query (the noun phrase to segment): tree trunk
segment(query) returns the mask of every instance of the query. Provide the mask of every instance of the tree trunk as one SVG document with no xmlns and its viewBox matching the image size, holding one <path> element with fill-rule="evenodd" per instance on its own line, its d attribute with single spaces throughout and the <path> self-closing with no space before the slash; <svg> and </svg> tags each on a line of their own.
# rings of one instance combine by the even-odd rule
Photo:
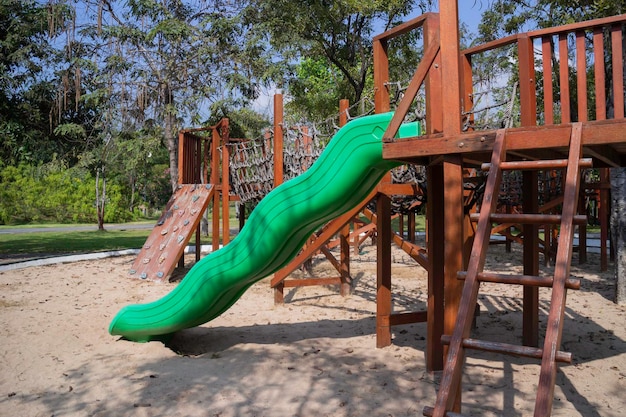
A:
<svg viewBox="0 0 626 417">
<path fill-rule="evenodd" d="M 615 303 L 622 305 L 626 305 L 626 168 L 614 168 L 610 170 L 611 192 L 611 242 L 615 255 L 615 265 L 616 287 Z"/>
<path fill-rule="evenodd" d="M 164 114 L 165 130 L 165 138 L 169 155 L 170 173 L 170 181 L 173 192 L 176 189 L 178 181 L 178 157 L 177 153 L 178 149 L 177 136 L 175 130 L 175 114 L 171 109 L 173 104 L 172 95 L 168 84 L 164 83 L 162 86 L 162 101 L 164 104 L 165 110 Z"/>
<path fill-rule="evenodd" d="M 95 183 L 97 220 L 98 226 L 98 230 L 104 231 L 104 217 L 105 213 L 106 193 L 106 178 L 104 172 L 104 168 L 98 168 L 96 172 L 96 181 Z M 102 172 L 102 178 L 100 175 Z M 100 186 L 100 182 L 103 184 Z"/>
</svg>

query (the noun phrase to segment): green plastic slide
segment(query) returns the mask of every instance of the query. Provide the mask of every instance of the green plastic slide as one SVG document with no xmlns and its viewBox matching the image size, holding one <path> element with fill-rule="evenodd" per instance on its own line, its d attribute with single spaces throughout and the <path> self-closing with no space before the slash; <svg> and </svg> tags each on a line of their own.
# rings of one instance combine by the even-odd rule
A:
<svg viewBox="0 0 626 417">
<path fill-rule="evenodd" d="M 215 318 L 231 307 L 252 284 L 279 270 L 295 257 L 309 236 L 325 223 L 353 208 L 366 197 L 388 171 L 401 163 L 382 159 L 382 137 L 393 113 L 385 113 L 355 119 L 338 131 L 315 163 L 302 175 L 286 182 L 273 190 L 259 203 L 238 235 L 225 247 L 208 255 L 198 262 L 169 294 L 151 303 L 125 306 L 112 320 L 109 330 L 110 334 L 123 336 L 130 340 L 141 342 L 157 339 L 182 329 L 198 326 Z M 401 126 L 399 134 L 402 138 L 419 134 L 419 126 L 415 123 Z"/>
</svg>

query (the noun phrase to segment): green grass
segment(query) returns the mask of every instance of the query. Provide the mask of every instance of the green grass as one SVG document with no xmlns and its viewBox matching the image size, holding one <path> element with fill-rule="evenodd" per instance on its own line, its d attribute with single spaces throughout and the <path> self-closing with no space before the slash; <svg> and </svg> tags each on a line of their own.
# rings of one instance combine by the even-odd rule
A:
<svg viewBox="0 0 626 417">
<path fill-rule="evenodd" d="M 0 255 L 4 254 L 63 253 L 77 253 L 139 248 L 143 245 L 152 229 L 141 229 L 139 230 L 84 231 L 52 232 L 43 232 L 16 234 L 0 234 Z"/>
<path fill-rule="evenodd" d="M 79 253 L 141 248 L 152 230 L 151 229 L 131 229 L 96 231 L 59 231 L 7 234 L 0 234 L 0 255 L 37 254 L 56 254 Z M 81 226 L 79 225 L 45 224 L 19 226 L 19 228 L 43 228 Z M 416 223 L 416 228 L 419 232 L 424 230 L 424 216 L 417 216 Z M 211 244 L 211 235 L 201 238 L 202 244 Z M 235 218 L 230 218 L 231 227 L 237 227 L 238 223 Z M 0 230 L 9 228 L 14 226 L 0 226 Z M 397 231 L 397 219 L 394 227 Z M 92 223 L 87 226 L 96 227 Z M 191 242 L 195 241 L 192 236 Z"/>
</svg>

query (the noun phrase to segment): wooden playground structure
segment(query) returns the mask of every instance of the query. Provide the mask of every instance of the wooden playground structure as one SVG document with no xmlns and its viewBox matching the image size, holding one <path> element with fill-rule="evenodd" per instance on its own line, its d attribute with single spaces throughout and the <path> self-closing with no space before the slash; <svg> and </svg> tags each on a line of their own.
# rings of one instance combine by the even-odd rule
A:
<svg viewBox="0 0 626 417">
<path fill-rule="evenodd" d="M 550 416 L 558 362 L 571 362 L 571 353 L 560 351 L 567 289 L 578 289 L 581 284 L 570 276 L 576 226 L 588 223 L 577 207 L 587 191 L 597 194 L 601 225 L 601 268 L 607 269 L 608 167 L 626 167 L 626 120 L 624 116 L 624 15 L 518 34 L 464 50 L 459 49 L 458 2 L 442 0 L 439 13 L 427 13 L 374 37 L 375 112 L 390 112 L 388 44 L 395 38 L 417 30 L 423 34 L 424 53 L 384 135 L 383 157 L 427 168 L 427 249 L 414 244 L 414 218 L 408 217 L 409 238 L 392 230 L 391 195 L 415 196 L 421 192 L 414 184 L 394 184 L 388 175 L 361 205 L 333 220 L 311 238 L 301 253 L 271 280 L 276 302 L 283 302 L 283 289 L 303 285 L 339 284 L 343 295 L 350 293 L 350 246 L 359 246 L 361 233 L 376 233 L 377 255 L 376 331 L 378 348 L 391 344 L 393 325 L 427 321 L 427 371 L 443 371 L 436 401 L 424 410 L 424 416 L 460 416 L 462 367 L 467 348 L 534 358 L 541 362 L 534 417 Z M 181 131 L 179 138 L 179 186 L 130 273 L 154 280 L 165 280 L 180 259 L 191 234 L 196 233 L 196 260 L 199 256 L 200 215 L 212 203 L 213 250 L 223 245 L 229 242 L 229 202 L 238 200 L 230 183 L 228 143 L 239 140 L 229 138 L 228 119 L 208 128 Z M 494 130 L 478 130 L 473 127 L 473 116 L 465 110 L 473 108 L 472 57 L 494 49 L 513 46 L 518 56 L 520 116 L 519 126 Z M 470 335 L 481 282 L 493 282 L 523 286 L 523 311 L 522 346 L 473 339 Z M 398 314 L 392 313 L 391 270 L 391 243 L 403 248 L 428 274 L 427 311 Z M 523 275 L 483 271 L 492 233 L 503 233 L 509 241 L 521 242 L 523 250 Z M 425 135 L 399 140 L 394 138 L 422 85 L 426 91 Z M 498 197 L 504 171 L 521 171 L 522 210 L 500 210 Z M 338 269 L 338 278 L 289 279 L 289 274 L 320 252 Z M 282 95 L 274 100 L 274 187 L 283 181 Z M 562 195 L 540 205 L 539 172 L 558 170 L 563 173 Z M 480 207 L 467 207 L 467 169 L 482 170 L 488 174 Z M 539 287 L 552 288 L 546 334 L 539 337 Z M 547 258 L 549 246 L 555 248 L 553 276 L 540 275 L 540 252 Z M 583 183 L 581 169 L 599 168 L 601 183 Z M 164 258 L 156 249 L 175 244 L 177 249 Z M 341 102 L 340 125 L 347 122 L 347 102 Z M 587 58 L 593 56 L 593 80 L 588 80 Z M 589 108 L 588 84 L 593 86 L 594 108 Z M 579 261 L 584 262 L 586 244 L 578 244 Z M 522 232 L 514 237 L 508 231 L 515 224 Z M 339 260 L 329 251 L 334 245 L 340 248 Z M 537 71 L 555 76 L 544 78 L 538 83 Z M 377 203 L 375 213 L 366 205 L 371 199 Z M 359 214 L 372 223 L 354 223 Z M 584 227 L 578 227 L 581 243 L 585 240 Z M 539 230 L 544 230 L 545 240 L 540 241 Z M 604 62 L 611 62 L 609 76 Z M 539 98 L 546 106 L 538 107 Z"/>
</svg>

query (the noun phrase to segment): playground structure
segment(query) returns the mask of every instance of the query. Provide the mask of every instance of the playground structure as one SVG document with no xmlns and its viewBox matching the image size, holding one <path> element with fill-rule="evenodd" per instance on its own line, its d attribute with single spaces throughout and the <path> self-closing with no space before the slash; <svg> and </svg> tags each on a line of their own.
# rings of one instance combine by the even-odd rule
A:
<svg viewBox="0 0 626 417">
<path fill-rule="evenodd" d="M 440 14 L 427 14 L 377 36 L 374 42 L 374 56 L 377 112 L 389 111 L 386 84 L 388 76 L 387 44 L 392 38 L 421 28 L 425 39 L 425 54 L 384 136 L 383 157 L 428 166 L 428 252 L 431 267 L 429 271 L 428 338 L 427 360 L 429 369 L 444 369 L 435 406 L 424 408 L 424 414 L 440 417 L 460 413 L 462 367 L 466 349 L 476 349 L 541 359 L 541 363 L 535 408 L 535 417 L 550 416 L 558 362 L 571 361 L 571 354 L 559 351 L 564 319 L 566 291 L 581 285 L 569 276 L 573 247 L 574 224 L 586 224 L 586 217 L 576 215 L 581 184 L 580 167 L 626 167 L 626 121 L 624 117 L 624 15 L 520 34 L 461 51 L 459 47 L 458 4 L 452 1 L 440 2 Z M 509 45 L 516 46 L 520 95 L 520 127 L 480 131 L 473 130 L 471 116 L 462 109 L 472 109 L 472 55 Z M 523 285 L 523 347 L 472 339 L 470 332 L 481 281 Z M 522 224 L 524 275 L 482 273 L 493 223 Z M 396 141 L 393 136 L 423 82 L 426 86 L 427 95 L 426 136 Z M 538 205 L 538 170 L 565 169 L 563 196 L 553 205 L 562 207 L 560 215 L 542 214 Z M 498 192 L 503 170 L 522 170 L 523 214 L 496 214 Z M 489 172 L 479 215 L 465 213 L 463 201 L 463 170 L 465 166 L 481 167 Z M 559 224 L 558 249 L 553 277 L 539 276 L 539 225 Z M 538 287 L 552 287 L 552 294 L 543 347 L 539 347 Z M 588 109 L 586 58 L 589 48 L 593 53 L 595 112 Z M 545 77 L 540 90 L 536 84 L 538 67 L 546 74 L 557 73 L 561 110 L 555 109 L 552 77 Z M 570 37 L 574 42 L 576 83 L 576 98 L 570 92 Z M 611 67 L 610 79 L 605 79 L 605 57 L 610 57 Z M 542 91 L 545 108 L 538 116 L 537 100 Z M 388 233 L 382 224 L 377 228 L 382 241 Z M 552 45 L 558 45 L 558 56 L 552 56 Z M 607 112 L 607 97 L 612 105 L 612 115 Z M 534 43 L 540 45 L 541 55 L 535 53 Z M 610 86 L 611 97 L 605 95 L 605 86 Z M 559 62 L 558 68 L 552 68 L 553 58 Z M 381 266 L 387 276 L 389 264 Z M 464 121 L 470 127 L 463 131 Z"/>
<path fill-rule="evenodd" d="M 604 182 L 590 186 L 582 181 L 580 168 L 626 167 L 626 121 L 624 117 L 623 31 L 626 15 L 520 34 L 463 51 L 459 51 L 457 2 L 441 1 L 440 14 L 427 13 L 374 38 L 375 109 L 378 114 L 390 111 L 387 45 L 394 38 L 415 29 L 423 31 L 425 53 L 383 136 L 383 158 L 427 167 L 428 256 L 420 247 L 408 249 L 428 272 L 428 310 L 397 317 L 391 313 L 391 243 L 399 236 L 391 230 L 391 195 L 416 193 L 410 185 L 394 185 L 387 174 L 363 200 L 342 216 L 330 221 L 314 239 L 273 277 L 276 301 L 281 301 L 282 287 L 293 285 L 286 279 L 289 269 L 296 268 L 318 251 L 325 253 L 329 240 L 341 230 L 341 259 L 336 262 L 341 277 L 328 281 L 317 279 L 301 280 L 300 285 L 340 283 L 345 292 L 349 283 L 349 231 L 344 228 L 357 213 L 368 210 L 364 203 L 374 198 L 377 212 L 367 212 L 376 227 L 378 260 L 377 311 L 377 347 L 391 344 L 391 326 L 427 320 L 427 369 L 444 371 L 435 405 L 424 409 L 424 415 L 453 416 L 460 412 L 462 366 L 466 349 L 477 349 L 542 359 L 534 416 L 548 416 L 551 412 L 557 362 L 571 362 L 571 354 L 559 351 L 564 318 L 566 290 L 578 288 L 580 284 L 568 276 L 572 258 L 574 225 L 586 224 L 586 217 L 578 215 L 578 201 L 586 196 L 580 189 L 599 190 L 600 211 L 607 209 L 606 171 L 600 170 Z M 479 130 L 472 126 L 472 115 L 463 110 L 473 108 L 471 56 L 509 45 L 516 46 L 519 63 L 520 126 L 494 130 Z M 210 129 L 212 141 L 203 140 L 191 131 L 181 132 L 181 184 L 211 184 L 201 202 L 213 202 L 213 231 L 220 230 L 218 208 L 222 202 L 222 244 L 229 244 L 228 203 L 239 197 L 230 193 L 228 164 L 219 163 L 219 143 L 229 143 L 226 120 Z M 524 286 L 523 347 L 472 339 L 469 334 L 481 281 L 507 283 Z M 491 233 L 508 231 L 512 225 L 520 225 L 521 235 L 508 237 L 522 243 L 524 274 L 519 276 L 482 272 Z M 394 138 L 422 84 L 426 86 L 426 135 Z M 498 212 L 498 195 L 504 171 L 520 171 L 523 199 L 520 211 Z M 574 39 L 576 87 L 587 85 L 586 50 L 593 49 L 594 61 L 595 109 L 587 109 L 587 88 L 576 88 L 576 98 L 570 93 L 569 39 Z M 467 211 L 467 168 L 483 169 L 489 172 L 479 213 Z M 539 204 L 539 172 L 563 170 L 562 196 Z M 539 347 L 538 287 L 552 287 L 552 298 L 543 348 Z M 551 80 L 544 79 L 541 90 L 536 87 L 536 60 L 544 73 L 557 74 L 561 108 L 552 108 L 556 96 Z M 546 260 L 549 248 L 556 248 L 554 276 L 539 276 L 539 254 L 543 251 Z M 282 183 L 282 159 L 274 149 L 274 187 Z M 607 114 L 604 85 L 610 86 L 613 114 Z M 606 269 L 606 227 L 602 227 L 602 260 Z M 282 117 L 275 117 L 274 144 L 283 127 Z M 604 56 L 611 58 L 611 78 L 605 79 Z M 207 147 L 211 144 L 211 179 L 207 179 Z M 542 93 L 546 107 L 538 115 L 537 98 Z M 228 146 L 221 146 L 221 161 L 228 161 Z M 539 228 L 547 230 L 545 242 L 539 242 Z M 175 197 L 166 210 L 176 215 Z M 584 244 L 579 244 L 579 261 L 584 261 Z M 219 233 L 213 233 L 214 250 L 219 246 Z M 534 44 L 541 45 L 541 56 L 534 52 Z M 552 46 L 558 45 L 558 55 L 553 57 Z M 553 58 L 561 64 L 552 69 Z M 606 212 L 597 216 L 606 221 Z M 593 40 L 585 44 L 586 35 Z M 583 227 L 578 229 L 583 240 Z"/>
</svg>

